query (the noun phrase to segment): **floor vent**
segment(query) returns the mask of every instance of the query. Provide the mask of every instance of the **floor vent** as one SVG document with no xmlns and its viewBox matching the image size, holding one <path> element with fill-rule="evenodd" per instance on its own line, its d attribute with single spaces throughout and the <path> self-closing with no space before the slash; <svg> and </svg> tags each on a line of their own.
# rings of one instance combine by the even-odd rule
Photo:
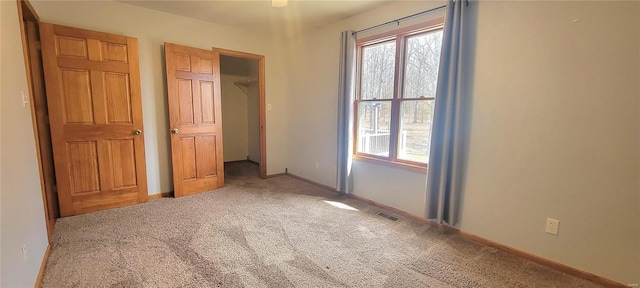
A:
<svg viewBox="0 0 640 288">
<path fill-rule="evenodd" d="M 397 221 L 398 219 L 398 218 L 387 214 L 383 212 L 379 212 L 375 215 L 381 216 L 388 219 L 392 221 Z"/>
</svg>

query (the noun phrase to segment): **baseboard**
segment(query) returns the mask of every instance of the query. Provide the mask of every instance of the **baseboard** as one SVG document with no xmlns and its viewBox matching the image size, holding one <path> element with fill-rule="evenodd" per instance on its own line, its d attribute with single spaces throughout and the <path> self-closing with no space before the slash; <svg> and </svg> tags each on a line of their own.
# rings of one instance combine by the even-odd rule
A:
<svg viewBox="0 0 640 288">
<path fill-rule="evenodd" d="M 490 246 L 502 251 L 513 254 L 533 262 L 558 270 L 576 277 L 584 279 L 593 283 L 607 287 L 630 287 L 615 281 L 580 270 L 530 253 L 496 242 L 487 239 L 452 227 L 435 223 L 429 220 L 389 206 L 377 202 L 357 195 L 349 194 L 350 197 L 359 201 L 370 204 L 391 213 L 398 215 L 402 217 L 433 226 L 471 241 L 488 246 Z"/>
<path fill-rule="evenodd" d="M 162 193 L 148 195 L 148 199 L 151 200 L 163 198 L 169 198 L 174 197 L 174 192 L 172 191 L 168 191 L 170 192 L 160 192 Z"/>
<path fill-rule="evenodd" d="M 42 282 L 44 273 L 48 260 L 50 254 L 51 248 L 50 244 L 48 244 L 42 260 L 38 275 L 36 279 L 36 281 L 33 288 L 37 288 L 41 287 Z"/>
<path fill-rule="evenodd" d="M 276 174 L 267 175 L 266 177 L 267 179 L 269 178 L 273 178 L 283 176 L 288 174 L 285 173 L 278 173 Z"/>
<path fill-rule="evenodd" d="M 498 249 L 521 257 L 531 261 L 566 273 L 606 287 L 630 287 L 623 284 L 597 275 L 574 268 L 561 263 L 532 254 L 506 245 L 496 242 L 487 239 L 467 232 L 448 227 L 444 230 L 448 230 L 466 239 L 482 244 L 493 247 Z"/>
<path fill-rule="evenodd" d="M 310 184 L 312 184 L 321 188 L 323 188 L 332 192 L 340 192 L 333 187 L 319 183 L 291 173 L 287 171 L 286 174 L 286 175 L 304 182 L 306 182 Z"/>
</svg>

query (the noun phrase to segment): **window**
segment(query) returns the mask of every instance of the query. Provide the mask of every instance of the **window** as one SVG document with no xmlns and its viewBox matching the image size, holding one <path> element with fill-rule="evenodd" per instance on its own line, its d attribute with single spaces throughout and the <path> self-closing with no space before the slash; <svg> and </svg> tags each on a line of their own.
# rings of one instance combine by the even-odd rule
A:
<svg viewBox="0 0 640 288">
<path fill-rule="evenodd" d="M 358 41 L 358 76 L 356 104 L 356 132 L 355 151 L 358 159 L 372 159 L 409 166 L 426 168 L 430 144 L 431 122 L 432 122 L 442 38 L 442 21 L 439 24 L 408 32 L 400 32 Z"/>
</svg>

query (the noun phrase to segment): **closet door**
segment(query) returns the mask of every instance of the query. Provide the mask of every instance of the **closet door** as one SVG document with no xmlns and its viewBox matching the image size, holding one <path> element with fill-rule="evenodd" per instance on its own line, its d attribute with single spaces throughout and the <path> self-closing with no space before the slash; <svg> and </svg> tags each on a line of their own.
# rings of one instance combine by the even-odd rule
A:
<svg viewBox="0 0 640 288">
<path fill-rule="evenodd" d="M 221 98 L 219 66 L 219 54 L 213 51 L 165 43 L 165 50 L 169 112 L 171 132 L 171 143 L 174 191 L 175 198 L 183 196 L 224 187 L 224 174 L 221 109 Z"/>
<path fill-rule="evenodd" d="M 49 24 L 41 23 L 40 28 L 46 87 L 56 176 L 61 216 L 68 216 L 148 201 L 143 131 L 137 39 L 129 37 Z"/>
</svg>

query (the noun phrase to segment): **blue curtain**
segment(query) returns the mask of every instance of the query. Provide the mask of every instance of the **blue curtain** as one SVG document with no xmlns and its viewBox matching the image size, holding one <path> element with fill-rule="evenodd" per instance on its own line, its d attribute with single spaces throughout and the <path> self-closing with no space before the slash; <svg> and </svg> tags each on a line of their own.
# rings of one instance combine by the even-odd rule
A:
<svg viewBox="0 0 640 288">
<path fill-rule="evenodd" d="M 355 95 L 355 47 L 356 43 L 354 31 L 343 31 L 341 36 L 339 76 L 338 105 L 338 125 L 337 129 L 338 133 L 337 154 L 337 178 L 336 189 L 342 193 L 352 193 L 352 177 L 351 172 L 353 149 L 353 133 L 354 123 L 353 114 Z"/>
<path fill-rule="evenodd" d="M 463 167 L 465 155 L 466 139 L 465 134 L 468 117 L 466 105 L 470 98 L 464 87 L 467 80 L 464 76 L 467 62 L 464 58 L 466 44 L 464 40 L 466 35 L 465 27 L 469 2 L 462 0 L 449 0 L 445 19 L 442 48 L 437 85 L 430 153 L 427 178 L 425 218 L 433 220 L 437 223 L 456 227 L 463 177 Z"/>
</svg>

